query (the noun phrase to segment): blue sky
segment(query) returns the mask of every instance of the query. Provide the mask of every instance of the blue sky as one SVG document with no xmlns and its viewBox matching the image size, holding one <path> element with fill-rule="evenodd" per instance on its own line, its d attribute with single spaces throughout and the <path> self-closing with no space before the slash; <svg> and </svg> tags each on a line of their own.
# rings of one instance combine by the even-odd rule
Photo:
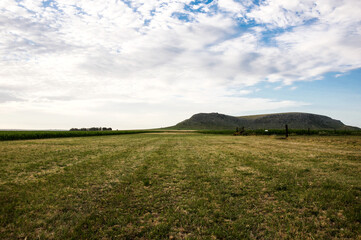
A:
<svg viewBox="0 0 361 240">
<path fill-rule="evenodd" d="M 361 126 L 361 2 L 357 0 L 309 0 L 297 1 L 277 0 L 253 1 L 219 0 L 215 1 L 165 0 L 107 1 L 65 0 L 61 1 L 11 0 L 1 0 L 0 8 L 0 129 L 19 128 L 24 129 L 67 129 L 73 127 L 108 126 L 118 129 L 152 128 L 170 126 L 198 112 L 218 112 L 237 116 L 249 114 L 283 112 L 310 112 L 329 116 L 350 125 Z"/>
</svg>

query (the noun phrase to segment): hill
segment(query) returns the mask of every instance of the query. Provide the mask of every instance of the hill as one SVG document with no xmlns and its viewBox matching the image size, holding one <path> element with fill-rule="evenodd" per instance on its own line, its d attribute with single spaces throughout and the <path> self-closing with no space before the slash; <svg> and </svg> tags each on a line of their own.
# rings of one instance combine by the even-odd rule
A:
<svg viewBox="0 0 361 240">
<path fill-rule="evenodd" d="M 192 117 L 177 124 L 170 128 L 179 129 L 193 129 L 197 130 L 204 129 L 234 129 L 237 127 L 244 127 L 247 129 L 283 129 L 287 123 L 290 129 L 299 129 L 326 130 L 361 130 L 360 128 L 348 126 L 344 124 L 339 120 L 336 120 L 326 116 L 314 114 L 293 112 L 291 113 L 278 113 L 236 117 L 217 113 L 199 113 L 192 116 Z"/>
</svg>

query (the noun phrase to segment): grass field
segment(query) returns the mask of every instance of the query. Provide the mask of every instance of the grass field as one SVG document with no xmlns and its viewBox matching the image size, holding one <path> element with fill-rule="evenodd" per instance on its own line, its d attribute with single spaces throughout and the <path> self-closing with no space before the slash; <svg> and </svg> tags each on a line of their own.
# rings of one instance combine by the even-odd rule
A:
<svg viewBox="0 0 361 240">
<path fill-rule="evenodd" d="M 361 239 L 361 136 L 295 136 L 287 139 L 271 136 L 229 136 L 192 133 L 149 133 L 145 134 L 30 140 L 8 141 L 0 142 L 0 239 L 195 239 L 325 239 L 340 238 Z"/>
<path fill-rule="evenodd" d="M 128 134 L 151 133 L 162 133 L 173 132 L 175 131 L 179 133 L 188 132 L 196 132 L 206 134 L 212 134 L 233 135 L 235 132 L 235 130 L 178 130 L 170 128 L 164 129 L 136 130 L 126 130 L 104 131 L 0 131 L 0 141 L 24 140 L 35 139 L 61 138 L 76 137 L 102 136 L 109 135 L 124 135 Z M 361 136 L 361 131 L 333 130 L 297 130 L 293 129 L 288 132 L 292 135 L 331 135 L 329 136 L 338 135 L 357 135 Z M 265 131 L 261 129 L 259 130 L 247 130 L 242 134 L 247 135 L 285 135 L 285 130 L 281 130 L 277 129 Z"/>
<path fill-rule="evenodd" d="M 117 135 L 134 134 L 150 132 L 157 132 L 154 130 L 119 130 L 121 131 L 115 130 L 117 131 L 0 131 L 0 141 L 20 140 L 35 139 L 59 138 L 72 137 L 85 137 L 94 136 L 113 135 Z"/>
</svg>

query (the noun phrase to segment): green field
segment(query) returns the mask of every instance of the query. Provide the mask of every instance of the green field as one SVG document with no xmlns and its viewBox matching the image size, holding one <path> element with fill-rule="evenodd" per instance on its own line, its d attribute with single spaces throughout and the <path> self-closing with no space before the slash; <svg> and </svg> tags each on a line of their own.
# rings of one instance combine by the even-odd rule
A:
<svg viewBox="0 0 361 240">
<path fill-rule="evenodd" d="M 136 134 L 140 133 L 153 132 L 158 132 L 154 130 L 123 130 L 119 131 L 117 130 L 115 131 L 0 131 L 0 141 L 18 140 L 37 139 L 55 138 L 74 137 L 85 137 L 94 136 L 115 135 Z"/>
<path fill-rule="evenodd" d="M 164 129 L 138 130 L 126 130 L 104 131 L 0 131 L 0 141 L 24 140 L 33 139 L 63 138 L 74 137 L 104 136 L 109 135 L 125 135 L 129 134 L 150 133 L 156 133 L 181 132 L 196 132 L 206 134 L 213 134 L 232 135 L 236 132 L 233 130 L 178 130 L 170 128 Z M 331 136 L 338 135 L 361 135 L 361 131 L 333 130 L 299 130 L 293 129 L 289 130 L 289 134 L 294 135 L 327 135 Z M 285 130 L 276 129 L 266 130 L 260 129 L 258 130 L 246 130 L 242 135 L 285 135 Z"/>
<path fill-rule="evenodd" d="M 340 238 L 361 239 L 361 136 L 293 136 L 287 139 L 273 136 L 232 136 L 192 133 L 148 133 L 143 134 L 9 141 L 0 141 L 0 239 L 293 239 L 325 239 Z"/>
</svg>

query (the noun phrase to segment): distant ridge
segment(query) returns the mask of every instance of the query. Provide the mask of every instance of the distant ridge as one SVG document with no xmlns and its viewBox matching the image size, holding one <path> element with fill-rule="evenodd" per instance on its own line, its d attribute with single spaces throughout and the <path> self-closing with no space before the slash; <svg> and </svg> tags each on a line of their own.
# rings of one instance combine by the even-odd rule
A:
<svg viewBox="0 0 361 240">
<path fill-rule="evenodd" d="M 199 113 L 192 116 L 192 117 L 181 122 L 172 127 L 174 129 L 187 129 L 191 130 L 210 129 L 234 129 L 238 127 L 244 127 L 247 129 L 283 129 L 287 123 L 290 129 L 299 129 L 324 130 L 361 130 L 360 128 L 345 125 L 341 121 L 333 119 L 327 116 L 308 113 L 291 112 L 289 113 L 280 113 L 256 115 L 244 116 L 237 117 L 216 113 Z"/>
</svg>

